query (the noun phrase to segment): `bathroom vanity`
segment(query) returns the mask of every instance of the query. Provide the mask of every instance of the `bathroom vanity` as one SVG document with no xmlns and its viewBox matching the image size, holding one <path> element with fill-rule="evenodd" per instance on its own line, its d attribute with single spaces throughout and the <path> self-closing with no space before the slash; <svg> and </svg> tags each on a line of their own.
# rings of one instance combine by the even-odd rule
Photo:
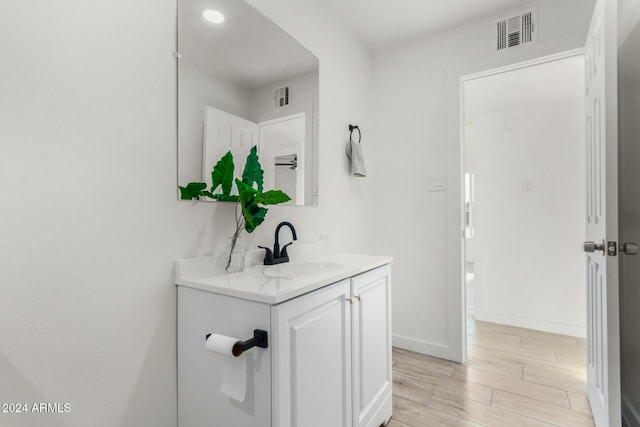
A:
<svg viewBox="0 0 640 427">
<path fill-rule="evenodd" d="M 391 273 L 391 257 L 355 255 L 339 255 L 312 262 L 289 263 L 272 266 L 253 266 L 240 273 L 228 274 L 212 273 L 213 259 L 208 257 L 179 260 L 176 264 L 176 282 L 178 286 L 178 418 L 180 427 L 218 426 L 223 427 L 377 427 L 387 423 L 392 414 L 391 314 L 390 299 Z M 207 334 L 219 334 L 244 340 L 252 337 L 255 329 L 267 331 L 268 348 L 251 348 L 236 358 L 209 351 L 205 346 Z"/>
</svg>

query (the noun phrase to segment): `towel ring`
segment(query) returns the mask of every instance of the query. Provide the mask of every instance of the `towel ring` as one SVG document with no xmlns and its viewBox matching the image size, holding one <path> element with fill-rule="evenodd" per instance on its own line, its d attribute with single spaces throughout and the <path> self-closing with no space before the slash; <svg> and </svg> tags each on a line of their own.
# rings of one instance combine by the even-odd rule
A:
<svg viewBox="0 0 640 427">
<path fill-rule="evenodd" d="M 352 134 L 354 130 L 357 130 L 358 132 L 359 138 L 358 143 L 361 143 L 361 132 L 358 126 L 356 125 L 351 125 L 350 123 L 349 127 L 350 135 L 350 142 L 352 139 Z"/>
</svg>

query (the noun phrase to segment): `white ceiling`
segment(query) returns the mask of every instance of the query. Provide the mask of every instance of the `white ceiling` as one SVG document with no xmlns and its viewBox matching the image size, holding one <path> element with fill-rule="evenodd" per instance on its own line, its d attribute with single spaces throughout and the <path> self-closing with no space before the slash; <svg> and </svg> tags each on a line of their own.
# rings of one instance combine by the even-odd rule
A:
<svg viewBox="0 0 640 427">
<path fill-rule="evenodd" d="M 184 63 L 191 61 L 211 73 L 249 89 L 253 89 L 317 70 L 319 61 L 307 50 L 269 20 L 243 1 L 235 0 L 191 0 L 179 2 L 179 47 Z M 531 4 L 531 0 L 397 0 L 393 2 L 389 0 L 316 0 L 324 3 L 335 18 L 341 20 L 370 51 L 375 52 L 406 43 L 442 29 L 484 16 L 495 14 L 496 18 L 507 9 L 521 10 L 523 4 Z M 201 11 L 211 8 L 223 12 L 227 19 L 221 26 L 211 25 L 202 18 Z"/>
<path fill-rule="evenodd" d="M 386 0 L 320 0 L 332 9 L 333 13 L 347 25 L 369 50 L 376 52 L 411 41 L 433 32 L 482 16 L 497 12 L 524 4 L 530 4 L 532 0 L 398 0 L 394 1 Z"/>
</svg>

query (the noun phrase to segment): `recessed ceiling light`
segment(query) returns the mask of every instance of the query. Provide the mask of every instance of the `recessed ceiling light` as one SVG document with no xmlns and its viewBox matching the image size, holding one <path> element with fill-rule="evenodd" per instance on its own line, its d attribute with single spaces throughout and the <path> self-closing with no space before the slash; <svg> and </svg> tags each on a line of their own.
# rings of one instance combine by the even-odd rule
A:
<svg viewBox="0 0 640 427">
<path fill-rule="evenodd" d="M 210 9 L 209 10 L 205 10 L 202 14 L 205 19 L 212 23 L 217 24 L 224 22 L 225 18 L 223 14 L 216 10 Z"/>
</svg>

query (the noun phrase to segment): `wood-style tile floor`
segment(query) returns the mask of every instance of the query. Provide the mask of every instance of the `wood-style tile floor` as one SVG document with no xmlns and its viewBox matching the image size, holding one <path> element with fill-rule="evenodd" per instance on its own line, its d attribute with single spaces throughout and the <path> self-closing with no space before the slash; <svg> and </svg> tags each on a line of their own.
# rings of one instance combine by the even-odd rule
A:
<svg viewBox="0 0 640 427">
<path fill-rule="evenodd" d="M 585 340 L 577 338 L 484 322 L 470 320 L 467 327 L 468 339 L 468 361 L 463 365 L 399 349 L 393 348 L 394 367 L 393 416 L 387 427 L 460 426 L 487 426 L 491 427 L 510 426 L 564 426 L 577 427 L 594 425 L 586 395 Z"/>
</svg>

